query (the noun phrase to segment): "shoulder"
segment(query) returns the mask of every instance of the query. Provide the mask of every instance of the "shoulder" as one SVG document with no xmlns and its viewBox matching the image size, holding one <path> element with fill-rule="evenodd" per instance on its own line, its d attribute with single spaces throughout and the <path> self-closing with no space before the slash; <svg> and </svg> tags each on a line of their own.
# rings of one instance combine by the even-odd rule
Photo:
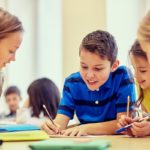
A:
<svg viewBox="0 0 150 150">
<path fill-rule="evenodd" d="M 74 83 L 77 82 L 75 83 L 80 82 L 84 82 L 80 74 L 80 72 L 75 72 L 77 73 L 74 73 L 67 77 L 65 80 L 66 83 Z"/>
<path fill-rule="evenodd" d="M 128 67 L 124 66 L 120 66 L 116 69 L 118 70 L 115 70 L 112 74 L 115 76 L 124 76 L 128 78 L 133 78 L 133 75 L 131 71 Z"/>
</svg>

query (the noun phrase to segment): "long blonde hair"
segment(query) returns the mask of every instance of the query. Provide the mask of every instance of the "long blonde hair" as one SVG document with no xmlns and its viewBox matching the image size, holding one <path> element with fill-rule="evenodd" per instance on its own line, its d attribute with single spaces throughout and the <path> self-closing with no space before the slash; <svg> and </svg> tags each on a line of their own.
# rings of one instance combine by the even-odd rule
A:
<svg viewBox="0 0 150 150">
<path fill-rule="evenodd" d="M 150 10 L 149 10 L 145 17 L 143 19 L 139 26 L 137 36 L 138 34 L 138 38 L 141 42 L 142 41 L 150 43 Z"/>
<path fill-rule="evenodd" d="M 15 16 L 11 14 L 7 11 L 1 8 L 0 9 L 0 40 L 8 36 L 8 34 L 15 32 L 19 32 L 17 31 L 23 32 L 23 27 L 21 21 Z"/>
</svg>

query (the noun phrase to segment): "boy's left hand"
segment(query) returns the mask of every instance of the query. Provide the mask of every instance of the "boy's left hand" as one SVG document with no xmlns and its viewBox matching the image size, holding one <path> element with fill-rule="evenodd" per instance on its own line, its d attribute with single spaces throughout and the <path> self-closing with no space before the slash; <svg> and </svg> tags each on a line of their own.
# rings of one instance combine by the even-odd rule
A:
<svg viewBox="0 0 150 150">
<path fill-rule="evenodd" d="M 87 132 L 87 130 L 86 125 L 82 125 L 78 126 L 71 128 L 61 131 L 61 133 L 65 136 L 79 136 L 77 137 L 88 135 Z"/>
</svg>

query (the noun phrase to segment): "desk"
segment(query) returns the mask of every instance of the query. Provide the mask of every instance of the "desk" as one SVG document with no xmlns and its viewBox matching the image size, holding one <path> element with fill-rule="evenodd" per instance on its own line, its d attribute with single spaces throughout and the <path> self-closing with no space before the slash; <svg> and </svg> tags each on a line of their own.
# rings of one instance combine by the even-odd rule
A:
<svg viewBox="0 0 150 150">
<path fill-rule="evenodd" d="M 131 138 L 124 136 L 119 136 L 113 135 L 115 136 L 98 136 L 95 138 L 100 139 L 105 139 L 109 141 L 110 141 L 111 147 L 110 146 L 109 150 L 149 150 L 150 148 L 150 137 L 140 138 Z M 5 142 L 1 147 L 0 145 L 0 150 L 29 150 L 31 149 L 27 146 L 31 143 L 34 143 L 32 142 Z"/>
</svg>

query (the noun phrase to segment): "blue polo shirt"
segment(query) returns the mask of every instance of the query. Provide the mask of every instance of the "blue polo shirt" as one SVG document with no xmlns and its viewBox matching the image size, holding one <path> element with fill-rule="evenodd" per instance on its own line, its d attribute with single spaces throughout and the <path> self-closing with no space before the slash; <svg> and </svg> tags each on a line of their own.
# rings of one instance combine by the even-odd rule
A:
<svg viewBox="0 0 150 150">
<path fill-rule="evenodd" d="M 124 66 L 120 66 L 115 72 L 111 72 L 109 77 L 107 81 L 97 90 L 93 91 L 89 90 L 87 86 L 83 80 L 79 72 L 73 74 L 66 78 L 64 86 L 63 91 L 62 99 L 61 99 L 58 111 L 58 114 L 62 114 L 68 116 L 71 120 L 73 117 L 75 112 L 81 124 L 88 123 L 92 123 L 103 122 L 113 120 L 115 120 L 117 116 L 117 113 L 124 112 L 126 112 L 127 101 L 127 97 L 130 96 L 131 103 L 135 102 L 136 98 L 135 90 L 135 86 L 133 77 L 129 69 Z"/>
</svg>

